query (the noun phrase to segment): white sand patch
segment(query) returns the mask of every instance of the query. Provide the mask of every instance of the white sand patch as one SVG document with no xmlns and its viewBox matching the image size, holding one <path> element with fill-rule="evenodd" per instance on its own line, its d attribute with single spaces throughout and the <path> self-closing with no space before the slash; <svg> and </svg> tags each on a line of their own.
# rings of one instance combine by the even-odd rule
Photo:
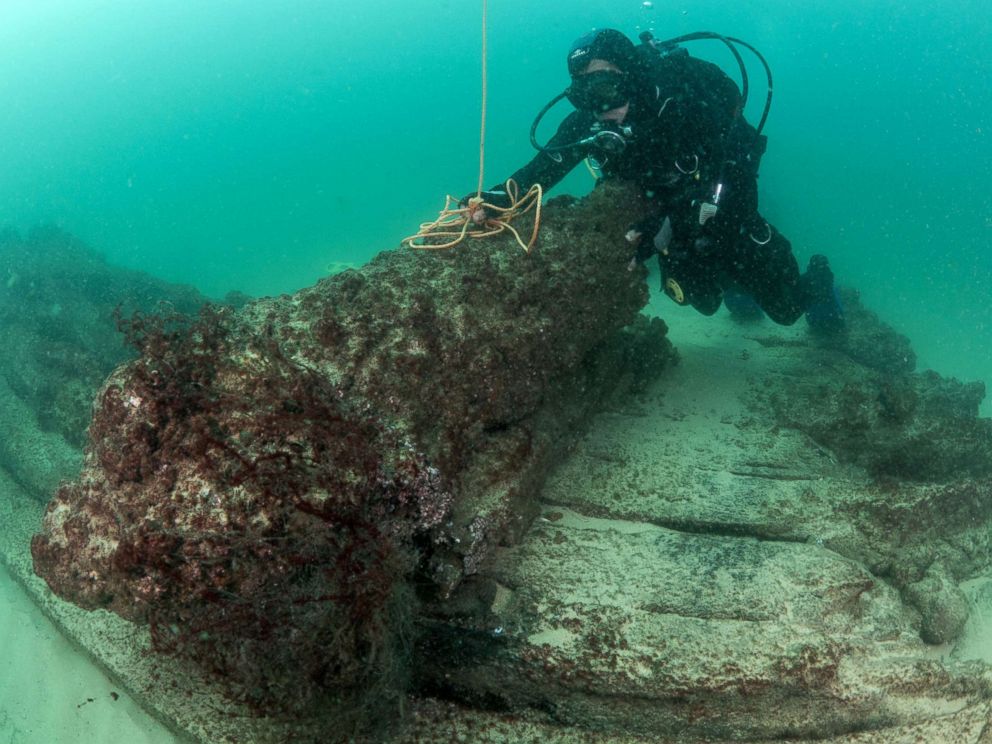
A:
<svg viewBox="0 0 992 744">
<path fill-rule="evenodd" d="M 970 602 L 970 613 L 963 635 L 956 645 L 952 653 L 953 658 L 961 660 L 981 660 L 992 665 L 992 577 L 983 577 L 962 583 L 961 587 Z"/>
<path fill-rule="evenodd" d="M 66 744 L 124 742 L 128 744 L 164 744 L 177 741 L 173 735 L 139 708 L 120 686 L 113 682 L 83 654 L 75 649 L 38 610 L 0 563 L 0 721 L 0 742 L 7 744 Z"/>
</svg>

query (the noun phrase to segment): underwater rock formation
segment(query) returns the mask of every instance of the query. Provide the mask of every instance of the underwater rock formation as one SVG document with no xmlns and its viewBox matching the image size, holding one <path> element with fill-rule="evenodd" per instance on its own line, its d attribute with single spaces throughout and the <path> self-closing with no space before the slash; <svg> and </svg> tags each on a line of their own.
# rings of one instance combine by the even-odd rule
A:
<svg viewBox="0 0 992 744">
<path fill-rule="evenodd" d="M 852 322 L 852 339 L 838 347 L 838 363 L 845 367 L 836 374 L 811 376 L 775 393 L 770 400 L 781 424 L 804 432 L 843 459 L 865 468 L 878 478 L 893 478 L 926 482 L 992 475 L 992 420 L 978 418 L 979 405 L 985 396 L 985 385 L 980 382 L 964 384 L 929 371 L 914 374 L 915 357 L 905 340 L 863 309 L 855 296 L 847 295 L 846 306 L 858 319 Z"/>
<path fill-rule="evenodd" d="M 400 581 L 412 569 L 411 535 L 439 524 L 451 498 L 441 487 L 437 471 L 427 466 L 403 437 L 363 407 L 343 399 L 334 385 L 282 355 L 229 313 L 207 309 L 192 327 L 165 328 L 161 319 L 141 320 L 138 360 L 118 370 L 101 392 L 91 427 L 87 466 L 80 481 L 60 488 L 45 519 L 51 531 L 32 545 L 36 565 L 51 586 L 83 608 L 105 608 L 150 627 L 154 648 L 205 663 L 222 678 L 238 680 L 240 696 L 252 703 L 284 712 L 309 708 L 331 677 L 340 690 L 376 690 L 381 703 L 400 667 L 391 642 L 408 625 L 411 605 Z"/>
<path fill-rule="evenodd" d="M 833 336 L 820 334 L 820 346 L 838 351 L 864 367 L 894 376 L 906 375 L 916 371 L 917 358 L 909 339 L 881 320 L 878 315 L 862 303 L 860 293 L 854 289 L 843 287 L 838 289 L 847 321 L 846 332 Z"/>
<path fill-rule="evenodd" d="M 565 201 L 547 206 L 539 246 L 528 256 L 511 240 L 476 241 L 449 252 L 388 251 L 358 270 L 342 272 L 294 295 L 257 301 L 237 312 L 208 308 L 196 321 L 138 316 L 127 327 L 141 357 L 117 369 L 98 396 L 82 477 L 58 490 L 32 547 L 36 570 L 58 595 L 87 608 L 106 608 L 151 627 L 155 648 L 191 660 L 221 678 L 231 694 L 263 711 L 302 713 L 332 699 L 343 710 L 379 716 L 402 688 L 402 647 L 414 610 L 407 579 L 419 569 L 443 596 L 482 566 L 495 546 L 526 527 L 535 511 L 533 495 L 568 441 L 571 429 L 619 386 L 637 386 L 673 358 L 662 321 L 633 323 L 647 298 L 642 272 L 629 272 L 622 228 L 636 217 L 637 202 L 625 191 L 606 186 L 579 204 Z"/>
<path fill-rule="evenodd" d="M 11 230 L 0 233 L 0 318 L 5 344 L 0 359 L 0 451 L 0 466 L 37 499 L 47 501 L 62 479 L 76 476 L 82 461 L 78 449 L 82 446 L 95 394 L 113 368 L 133 354 L 123 344 L 112 318 L 115 307 L 129 314 L 137 310 L 151 311 L 164 302 L 177 312 L 194 312 L 206 299 L 192 288 L 172 285 L 139 272 L 112 267 L 90 247 L 55 227 L 34 228 L 24 237 Z"/>
</svg>

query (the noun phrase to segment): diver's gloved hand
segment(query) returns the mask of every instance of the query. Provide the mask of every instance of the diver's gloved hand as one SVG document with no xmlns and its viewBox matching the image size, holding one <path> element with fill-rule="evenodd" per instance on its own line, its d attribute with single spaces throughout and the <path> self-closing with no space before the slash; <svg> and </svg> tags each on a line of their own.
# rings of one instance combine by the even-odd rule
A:
<svg viewBox="0 0 992 744">
<path fill-rule="evenodd" d="M 635 252 L 628 266 L 628 270 L 632 271 L 640 264 L 645 262 L 654 254 L 667 254 L 672 241 L 673 232 L 670 217 L 650 216 L 630 225 L 625 235 L 626 240 L 635 247 Z"/>
<path fill-rule="evenodd" d="M 466 195 L 459 200 L 460 207 L 468 207 L 472 199 L 475 199 L 478 194 L 485 204 L 505 209 L 510 207 L 512 202 L 506 191 L 501 189 L 493 189 L 491 190 L 485 190 L 480 193 L 472 192 Z M 471 216 L 473 221 L 479 225 L 489 219 L 499 216 L 498 212 L 492 210 L 488 210 L 481 205 L 480 208 L 474 211 Z"/>
</svg>

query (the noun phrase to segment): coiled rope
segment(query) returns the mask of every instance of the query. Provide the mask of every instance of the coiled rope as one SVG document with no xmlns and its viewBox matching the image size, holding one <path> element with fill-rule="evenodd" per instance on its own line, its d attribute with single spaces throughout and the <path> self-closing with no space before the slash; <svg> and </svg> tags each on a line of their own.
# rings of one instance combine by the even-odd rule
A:
<svg viewBox="0 0 992 744">
<path fill-rule="evenodd" d="M 528 254 L 534 245 L 539 231 L 543 190 L 539 184 L 534 184 L 523 196 L 519 196 L 519 187 L 512 179 L 506 182 L 506 191 L 510 204 L 506 207 L 491 204 L 482 199 L 484 176 L 485 142 L 487 110 L 487 0 L 482 0 L 482 60 L 481 77 L 482 97 L 479 154 L 479 175 L 476 195 L 463 202 L 450 195 L 446 195 L 446 203 L 436 220 L 421 224 L 417 234 L 403 239 L 402 243 L 413 249 L 436 250 L 452 249 L 468 238 L 483 238 L 509 231 Z M 532 233 L 525 243 L 518 230 L 511 225 L 513 219 L 534 211 Z"/>
</svg>

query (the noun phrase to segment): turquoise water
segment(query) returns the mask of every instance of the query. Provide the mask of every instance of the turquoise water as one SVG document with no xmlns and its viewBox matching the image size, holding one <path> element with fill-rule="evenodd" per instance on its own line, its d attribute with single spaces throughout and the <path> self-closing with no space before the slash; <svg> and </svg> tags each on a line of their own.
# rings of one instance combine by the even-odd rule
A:
<svg viewBox="0 0 992 744">
<path fill-rule="evenodd" d="M 365 0 L 361 2 L 228 0 L 197 4 L 162 0 L 5 0 L 0 6 L 0 100 L 0 224 L 24 229 L 40 221 L 55 222 L 105 253 L 111 261 L 195 286 L 215 297 L 235 288 L 254 295 L 286 292 L 314 282 L 334 262 L 362 262 L 434 215 L 447 194 L 473 190 L 477 175 L 480 3 Z M 912 338 L 924 365 L 958 377 L 992 381 L 992 313 L 988 301 L 992 272 L 992 197 L 989 192 L 992 15 L 982 0 L 948 3 L 839 0 L 681 3 L 602 0 L 552 4 L 490 1 L 487 184 L 498 181 L 531 156 L 526 132 L 537 109 L 566 84 L 563 55 L 572 39 L 596 25 L 613 25 L 631 33 L 651 27 L 660 38 L 705 28 L 746 38 L 765 52 L 776 76 L 775 104 L 766 130 L 771 140 L 761 182 L 765 211 L 792 240 L 801 259 L 816 251 L 830 254 L 841 282 L 858 287 L 871 305 Z M 718 45 L 703 42 L 691 50 L 716 61 L 731 62 Z M 584 173 L 565 184 L 573 192 L 589 187 Z"/>
</svg>

